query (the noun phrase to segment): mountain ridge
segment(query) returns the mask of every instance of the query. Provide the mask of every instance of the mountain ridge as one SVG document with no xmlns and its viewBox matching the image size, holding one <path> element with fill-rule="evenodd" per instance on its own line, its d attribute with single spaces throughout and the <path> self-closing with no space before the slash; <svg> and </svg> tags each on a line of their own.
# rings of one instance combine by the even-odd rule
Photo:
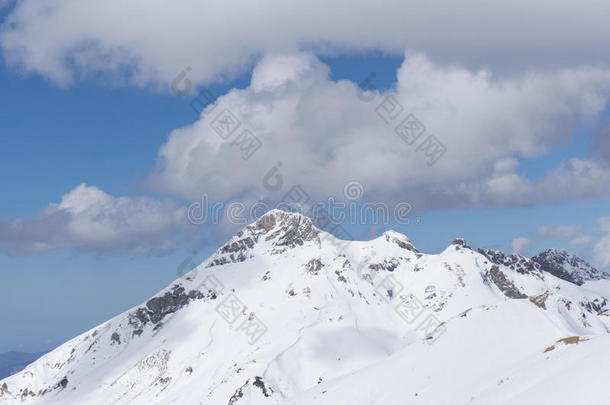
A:
<svg viewBox="0 0 610 405">
<path fill-rule="evenodd" d="M 458 379 L 463 384 L 451 385 L 442 374 L 442 362 L 431 369 L 428 388 L 419 387 L 421 375 L 413 375 L 413 382 L 403 382 L 400 387 L 387 387 L 384 381 L 357 380 L 357 384 L 374 392 L 384 385 L 392 393 L 384 403 L 404 404 L 403 389 L 415 390 L 421 403 L 443 403 L 445 392 L 457 399 L 453 403 L 496 403 L 482 400 L 494 383 L 489 379 L 546 355 L 561 358 L 572 352 L 559 346 L 549 354 L 544 350 L 567 336 L 585 336 L 582 346 L 597 348 L 610 329 L 608 279 L 592 280 L 580 285 L 556 277 L 528 258 L 487 250 L 475 251 L 459 238 L 437 255 L 421 254 L 406 236 L 391 230 L 370 241 L 342 241 L 316 227 L 312 220 L 301 215 L 277 210 L 269 212 L 237 233 L 203 263 L 142 304 L 69 341 L 10 378 L 0 381 L 0 403 L 83 403 L 87 404 L 140 403 L 229 404 L 334 403 L 330 391 L 363 405 L 379 399 L 380 393 L 351 398 L 348 390 L 354 379 L 376 364 L 384 364 L 398 374 L 409 357 L 423 357 L 446 362 L 464 360 L 458 355 L 451 356 L 466 340 L 474 362 L 495 371 L 479 376 L 476 366 Z M 506 347 L 493 355 L 487 351 L 501 343 Z M 471 391 L 461 390 L 471 384 Z"/>
<path fill-rule="evenodd" d="M 8 351 L 10 352 L 0 353 L 0 380 L 20 371 L 32 362 L 46 353 L 48 352 L 35 352 L 35 353 L 15 351 Z"/>
<path fill-rule="evenodd" d="M 599 270 L 594 267 L 585 260 L 568 250 L 556 248 L 548 248 L 529 258 L 515 253 L 507 255 L 501 251 L 489 249 L 478 248 L 475 250 L 495 262 L 499 261 L 510 266 L 525 267 L 530 271 L 537 270 L 544 271 L 570 282 L 580 285 L 585 281 L 604 279 L 610 279 L 610 274 Z M 290 245 L 294 247 L 295 243 L 301 245 L 304 240 L 311 240 L 324 230 L 315 226 L 314 220 L 301 213 L 286 211 L 279 209 L 272 209 L 266 213 L 253 223 L 235 234 L 240 237 L 247 230 L 265 228 L 263 223 L 268 222 L 270 226 L 274 225 L 276 216 L 280 216 L 283 226 L 284 236 L 289 242 L 284 241 L 278 245 Z M 572 274 L 559 276 L 560 271 L 555 269 L 551 264 L 545 263 L 543 257 L 559 257 L 560 264 L 567 261 L 576 263 L 585 268 L 586 274 Z M 390 239 L 404 243 L 404 247 L 420 253 L 418 249 L 414 246 L 407 235 L 394 230 L 386 230 L 379 237 L 366 241 L 358 242 L 370 242 L 378 238 Z M 251 239 L 247 237 L 231 243 L 235 236 L 219 249 L 226 253 L 236 249 L 243 250 L 245 244 L 249 248 L 248 243 Z M 455 238 L 447 247 L 455 245 L 472 250 L 464 238 Z M 298 237 L 298 225 L 303 220 L 306 231 L 303 238 Z M 348 243 L 352 240 L 345 240 L 334 237 L 338 240 Z M 281 230 L 270 236 L 275 237 Z M 232 258 L 233 261 L 241 258 Z"/>
</svg>

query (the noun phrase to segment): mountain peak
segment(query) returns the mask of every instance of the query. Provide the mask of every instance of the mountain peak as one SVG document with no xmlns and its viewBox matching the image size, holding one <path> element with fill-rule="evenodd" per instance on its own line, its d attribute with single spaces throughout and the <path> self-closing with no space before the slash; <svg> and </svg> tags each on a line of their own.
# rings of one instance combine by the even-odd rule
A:
<svg viewBox="0 0 610 405">
<path fill-rule="evenodd" d="M 256 222 L 263 219 L 268 218 L 308 218 L 307 216 L 299 212 L 283 210 L 279 208 L 273 208 L 268 211 L 261 216 Z"/>
<path fill-rule="evenodd" d="M 253 252 L 255 245 L 259 245 L 265 250 L 270 250 L 272 254 L 282 253 L 289 248 L 293 248 L 314 240 L 319 241 L 320 230 L 314 226 L 312 220 L 304 215 L 294 212 L 289 212 L 278 209 L 273 209 L 264 214 L 260 218 L 237 233 L 210 258 L 207 267 L 229 263 L 242 262 L 249 258 L 253 257 Z"/>
<path fill-rule="evenodd" d="M 406 235 L 393 230 L 389 230 L 384 232 L 381 236 L 383 238 L 388 242 L 395 243 L 400 247 L 404 249 L 409 250 L 416 253 L 420 253 L 414 246 Z"/>
<path fill-rule="evenodd" d="M 471 248 L 463 238 L 456 238 L 452 241 L 451 245 L 459 246 L 464 248 L 471 249 Z"/>
<path fill-rule="evenodd" d="M 306 241 L 312 240 L 319 234 L 320 230 L 315 227 L 311 219 L 301 213 L 295 212 L 291 212 L 278 209 L 272 209 L 260 217 L 257 221 L 238 232 L 237 236 L 241 237 L 243 233 L 252 235 L 258 238 L 262 235 L 266 235 L 265 240 L 268 241 L 272 239 L 277 240 L 276 246 L 292 246 L 301 245 Z"/>
<path fill-rule="evenodd" d="M 554 248 L 544 250 L 530 259 L 541 266 L 542 270 L 550 273 L 557 277 L 581 286 L 587 281 L 606 279 L 610 279 L 610 275 L 600 271 L 581 258 L 566 250 Z"/>
</svg>

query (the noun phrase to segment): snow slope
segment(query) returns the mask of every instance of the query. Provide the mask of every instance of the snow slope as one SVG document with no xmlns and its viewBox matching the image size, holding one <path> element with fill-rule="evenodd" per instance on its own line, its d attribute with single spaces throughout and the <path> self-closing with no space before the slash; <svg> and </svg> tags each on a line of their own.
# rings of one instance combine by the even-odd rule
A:
<svg viewBox="0 0 610 405">
<path fill-rule="evenodd" d="M 44 352 L 37 353 L 17 352 L 8 352 L 0 354 L 0 379 L 4 378 L 13 374 L 14 374 L 23 369 L 28 365 L 46 353 Z"/>
<path fill-rule="evenodd" d="M 610 392 L 603 384 L 608 378 L 610 311 L 608 305 L 609 280 L 582 275 L 583 285 L 556 277 L 530 258 L 490 251 L 475 251 L 458 239 L 439 255 L 427 255 L 418 251 L 404 235 L 391 231 L 367 242 L 345 242 L 317 229 L 307 217 L 274 209 L 237 234 L 204 263 L 146 302 L 71 340 L 10 378 L 0 381 L 0 404 L 24 403 L 31 404 L 355 404 L 609 404 Z M 571 267 L 570 274 L 578 276 L 579 269 Z"/>
</svg>

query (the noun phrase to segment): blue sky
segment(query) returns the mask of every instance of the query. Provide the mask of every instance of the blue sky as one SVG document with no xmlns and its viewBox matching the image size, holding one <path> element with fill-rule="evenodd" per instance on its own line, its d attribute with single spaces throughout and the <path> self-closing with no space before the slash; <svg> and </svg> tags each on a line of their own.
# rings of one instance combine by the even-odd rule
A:
<svg viewBox="0 0 610 405">
<path fill-rule="evenodd" d="M 112 85 L 94 72 L 65 84 L 62 73 L 41 71 L 40 67 L 23 65 L 8 62 L 6 52 L 12 44 L 5 37 L 2 44 L 5 53 L 0 66 L 0 174 L 3 197 L 0 201 L 0 218 L 5 225 L 19 219 L 39 218 L 40 213 L 84 182 L 114 197 L 148 198 L 150 202 L 168 198 L 178 209 L 194 201 L 192 190 L 169 187 L 161 181 L 151 185 L 151 173 L 162 170 L 155 164 L 161 147 L 178 127 L 191 130 L 200 117 L 188 106 L 189 99 L 172 94 L 169 86 L 174 74 L 144 79 L 143 85 L 128 80 Z M 463 178 L 453 179 L 449 169 L 437 183 L 432 174 L 425 184 L 405 183 L 405 194 L 399 196 L 402 183 L 386 185 L 383 175 L 362 180 L 366 187 L 389 199 L 414 201 L 410 225 L 394 223 L 373 227 L 369 224 L 345 225 L 356 239 L 372 238 L 389 228 L 406 234 L 420 250 L 433 253 L 443 250 L 455 237 L 464 237 L 472 246 L 510 251 L 516 247 L 510 243 L 520 237 L 528 240 L 519 250 L 526 256 L 548 247 L 566 248 L 605 268 L 606 260 L 594 251 L 609 231 L 603 225 L 609 206 L 607 196 L 601 191 L 585 198 L 576 198 L 567 191 L 549 199 L 534 195 L 522 204 L 500 193 L 472 201 L 450 191 L 472 183 L 472 178 L 483 178 L 495 163 L 514 157 L 521 180 L 536 181 L 571 158 L 590 159 L 601 120 L 610 115 L 607 103 L 590 118 L 572 121 L 564 127 L 554 108 L 540 119 L 569 129 L 566 135 L 554 138 L 545 133 L 536 138 L 545 149 L 520 150 L 521 146 L 476 167 Z M 197 247 L 193 262 L 201 262 L 224 242 L 228 234 L 205 227 L 175 231 L 183 236 L 169 249 L 157 249 L 161 241 L 155 239 L 144 255 L 137 252 L 137 239 L 127 252 L 105 244 L 101 249 L 92 240 L 83 245 L 69 241 L 38 250 L 7 244 L 0 253 L 0 270 L 4 278 L 0 286 L 0 321 L 6 333 L 0 334 L 0 351 L 18 350 L 37 351 L 48 349 L 140 303 L 176 279 L 178 265 Z M 396 74 L 406 61 L 402 51 L 372 50 L 358 52 L 319 52 L 314 48 L 314 57 L 299 55 L 286 63 L 306 63 L 314 79 L 324 64 L 330 69 L 329 81 L 301 90 L 315 98 L 317 89 L 345 80 L 357 84 L 374 72 L 374 86 L 385 95 L 394 92 L 407 99 L 411 93 L 426 92 L 412 83 L 400 82 Z M 210 80 L 206 69 L 194 69 L 192 81 L 222 97 L 241 89 L 235 97 L 253 97 L 250 84 L 253 70 L 259 69 L 257 79 L 268 86 L 267 74 L 281 64 L 271 57 L 266 66 L 257 54 L 228 80 Z M 227 174 L 228 182 L 237 184 L 216 199 L 225 201 L 248 192 L 236 179 L 241 175 L 237 172 Z M 539 230 L 540 226 L 555 227 L 575 225 L 578 229 L 555 237 Z M 447 187 L 447 196 L 435 209 L 434 193 L 427 194 L 431 184 Z M 316 196 L 327 195 L 321 180 L 307 182 Z M 302 168 L 294 168 L 295 179 L 315 179 Z M 430 75 L 444 74 L 441 68 L 435 71 L 439 58 L 431 57 Z M 468 71 L 475 71 L 470 60 L 457 65 Z M 403 144 L 397 143 L 390 148 L 405 148 L 405 160 L 413 160 Z M 425 55 L 436 55 L 437 50 L 421 45 Z M 19 239 L 6 226 L 4 239 Z M 211 190 L 215 184 L 202 182 L 202 191 Z M 405 66 L 403 72 L 417 73 L 416 66 Z M 285 161 L 299 160 L 287 152 Z M 422 170 L 420 177 L 438 172 Z M 572 243 L 575 237 L 583 237 L 583 243 Z M 497 79 L 510 81 L 511 73 Z M 400 164 L 385 172 L 400 171 Z M 375 133 L 381 145 L 383 133 Z M 434 119 L 425 123 L 434 129 Z M 347 132 L 358 133 L 357 125 Z M 173 223 L 162 230 L 174 229 Z M 460 162 L 473 160 L 465 156 Z"/>
</svg>

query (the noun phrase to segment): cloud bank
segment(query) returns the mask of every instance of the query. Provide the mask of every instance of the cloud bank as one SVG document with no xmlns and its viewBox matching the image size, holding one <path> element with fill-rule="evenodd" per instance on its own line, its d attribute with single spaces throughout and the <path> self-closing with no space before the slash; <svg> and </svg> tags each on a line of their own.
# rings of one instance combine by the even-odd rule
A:
<svg viewBox="0 0 610 405">
<path fill-rule="evenodd" d="M 537 228 L 534 232 L 536 236 L 541 238 L 548 239 L 565 238 L 573 236 L 581 232 L 582 230 L 582 224 L 573 224 L 571 225 L 542 225 Z"/>
<path fill-rule="evenodd" d="M 267 55 L 254 67 L 250 86 L 242 90 L 234 89 L 206 108 L 197 122 L 174 131 L 160 149 L 156 168 L 150 179 L 150 185 L 158 191 L 197 201 L 204 193 L 217 200 L 255 196 L 279 198 L 293 185 L 300 184 L 317 199 L 325 200 L 330 196 L 340 196 L 345 185 L 356 180 L 364 186 L 363 200 L 391 202 L 407 201 L 422 210 L 509 206 L 554 202 L 566 199 L 585 200 L 610 197 L 610 171 L 603 161 L 584 158 L 570 158 L 535 180 L 519 169 L 519 158 L 537 158 L 570 138 L 575 127 L 592 123 L 605 107 L 610 87 L 610 70 L 581 68 L 534 72 L 511 78 L 496 78 L 488 72 L 436 65 L 423 55 L 408 53 L 397 74 L 398 80 L 394 89 L 381 94 L 375 90 L 363 92 L 355 82 L 329 80 L 329 69 L 312 54 L 299 52 Z M 446 147 L 446 151 L 432 166 L 424 150 L 418 150 L 427 135 L 432 134 Z M 398 127 L 409 116 L 415 117 L 425 128 L 425 134 L 414 142 L 412 137 L 401 137 Z M 246 161 L 240 148 L 240 132 L 246 129 L 262 143 L 261 147 Z M 229 114 L 239 125 L 233 134 L 223 133 L 217 125 Z M 264 185 L 272 173 L 282 178 L 283 187 L 277 190 Z"/>
<path fill-rule="evenodd" d="M 0 2 L 12 8 L 0 31 L 0 46 L 5 61 L 21 72 L 42 75 L 63 86 L 92 78 L 133 86 L 155 86 L 167 89 L 188 66 L 188 82 L 196 86 L 222 81 L 253 69 L 249 87 L 231 90 L 205 109 L 197 122 L 173 131 L 159 152 L 147 185 L 166 195 L 199 202 L 204 193 L 214 201 L 280 199 L 299 184 L 316 201 L 342 196 L 345 185 L 356 182 L 363 186 L 362 202 L 410 203 L 418 211 L 509 206 L 610 198 L 610 126 L 606 121 L 593 135 L 590 156 L 572 156 L 534 179 L 519 166 L 522 159 L 537 159 L 572 138 L 575 128 L 591 126 L 606 107 L 610 88 L 610 55 L 607 51 L 609 3 L 605 1 L 497 2 L 474 0 L 443 4 L 408 1 L 267 1 L 257 2 L 129 0 L 25 0 Z M 172 247 L 174 234 L 183 227 L 185 208 L 173 202 L 141 197 L 115 197 L 83 184 L 33 218 L 0 222 L 0 249 L 15 255 L 68 246 L 101 254 L 114 251 L 130 254 L 163 251 Z M 358 82 L 329 80 L 329 68 L 314 55 L 372 51 L 406 54 L 394 88 L 381 94 L 374 89 L 373 75 Z M 244 161 L 244 138 L 237 138 L 246 129 L 261 142 L 260 150 Z M 445 152 L 432 164 L 425 142 L 432 134 Z M 234 135 L 220 132 L 224 111 L 241 125 Z M 537 237 L 572 236 L 579 232 L 575 229 L 539 229 Z M 609 242 L 601 239 L 594 248 L 602 261 Z M 587 243 L 577 236 L 573 243 Z"/>
<path fill-rule="evenodd" d="M 516 254 L 520 254 L 523 250 L 523 249 L 532 244 L 531 240 L 525 237 L 521 236 L 520 237 L 514 238 L 511 242 L 511 246 L 512 252 Z"/>
<path fill-rule="evenodd" d="M 597 225 L 600 231 L 605 234 L 595 243 L 594 250 L 595 259 L 599 264 L 606 267 L 610 267 L 610 217 L 602 217 L 598 219 Z"/>
<path fill-rule="evenodd" d="M 346 185 L 356 183 L 362 186 L 357 200 L 364 203 L 410 204 L 415 211 L 529 205 L 570 200 L 588 200 L 610 197 L 610 169 L 603 155 L 568 159 L 534 179 L 520 169 L 519 159 L 543 157 L 555 146 L 570 140 L 574 128 L 593 123 L 606 106 L 610 83 L 610 70 L 586 67 L 535 71 L 511 77 L 496 77 L 488 71 L 436 64 L 422 54 L 406 52 L 395 87 L 382 93 L 374 89 L 373 75 L 358 82 L 330 80 L 328 67 L 310 52 L 285 52 L 265 54 L 254 67 L 250 85 L 244 89 L 233 89 L 205 108 L 196 123 L 174 130 L 158 152 L 157 162 L 147 182 L 151 189 L 173 197 L 199 202 L 204 194 L 212 203 L 233 200 L 253 203 L 262 198 L 280 201 L 298 184 L 314 201 L 325 202 L 330 197 L 344 200 Z M 14 256 L 65 247 L 98 253 L 148 254 L 169 251 L 186 225 L 186 207 L 171 201 L 161 201 L 145 197 L 113 197 L 94 187 L 81 185 L 64 196 L 60 204 L 51 204 L 36 217 L 0 222 L 0 249 Z M 579 233 L 577 227 L 538 229 L 537 237 L 570 236 Z M 443 154 L 432 160 L 422 146 L 430 134 L 442 144 Z M 242 135 L 247 132 L 261 142 L 254 154 L 246 156 Z M 227 114 L 240 125 L 232 133 L 225 132 Z M 404 125 L 414 118 L 420 125 L 415 132 L 406 131 Z M 599 257 L 606 249 L 601 240 L 596 249 Z M 520 241 L 515 241 L 516 252 L 526 246 Z"/>
<path fill-rule="evenodd" d="M 113 197 L 94 187 L 81 184 L 63 196 L 59 204 L 50 204 L 35 217 L 24 220 L 16 219 L 6 222 L 0 220 L 0 250 L 13 256 L 44 252 L 53 249 L 67 247 L 102 255 L 110 253 L 135 254 L 146 254 L 162 252 L 174 247 L 173 234 L 185 226 L 186 210 L 169 201 L 160 201 L 144 197 Z"/>
<path fill-rule="evenodd" d="M 247 70 L 256 57 L 266 53 L 307 48 L 326 53 L 376 50 L 399 54 L 409 49 L 425 53 L 435 61 L 456 63 L 477 69 L 484 67 L 509 73 L 535 66 L 546 68 L 581 65 L 607 65 L 610 61 L 606 40 L 610 35 L 607 17 L 610 13 L 610 3 L 600 0 L 579 1 L 565 0 L 533 2 L 522 0 L 508 2 L 473 0 L 458 2 L 422 2 L 413 0 L 349 1 L 289 1 L 268 0 L 253 2 L 244 1 L 158 0 L 22 0 L 16 4 L 3 26 L 0 44 L 7 61 L 29 72 L 41 74 L 61 84 L 68 84 L 82 77 L 105 75 L 137 85 L 168 84 L 186 65 L 193 68 L 193 80 L 198 83 L 210 83 Z"/>
</svg>

